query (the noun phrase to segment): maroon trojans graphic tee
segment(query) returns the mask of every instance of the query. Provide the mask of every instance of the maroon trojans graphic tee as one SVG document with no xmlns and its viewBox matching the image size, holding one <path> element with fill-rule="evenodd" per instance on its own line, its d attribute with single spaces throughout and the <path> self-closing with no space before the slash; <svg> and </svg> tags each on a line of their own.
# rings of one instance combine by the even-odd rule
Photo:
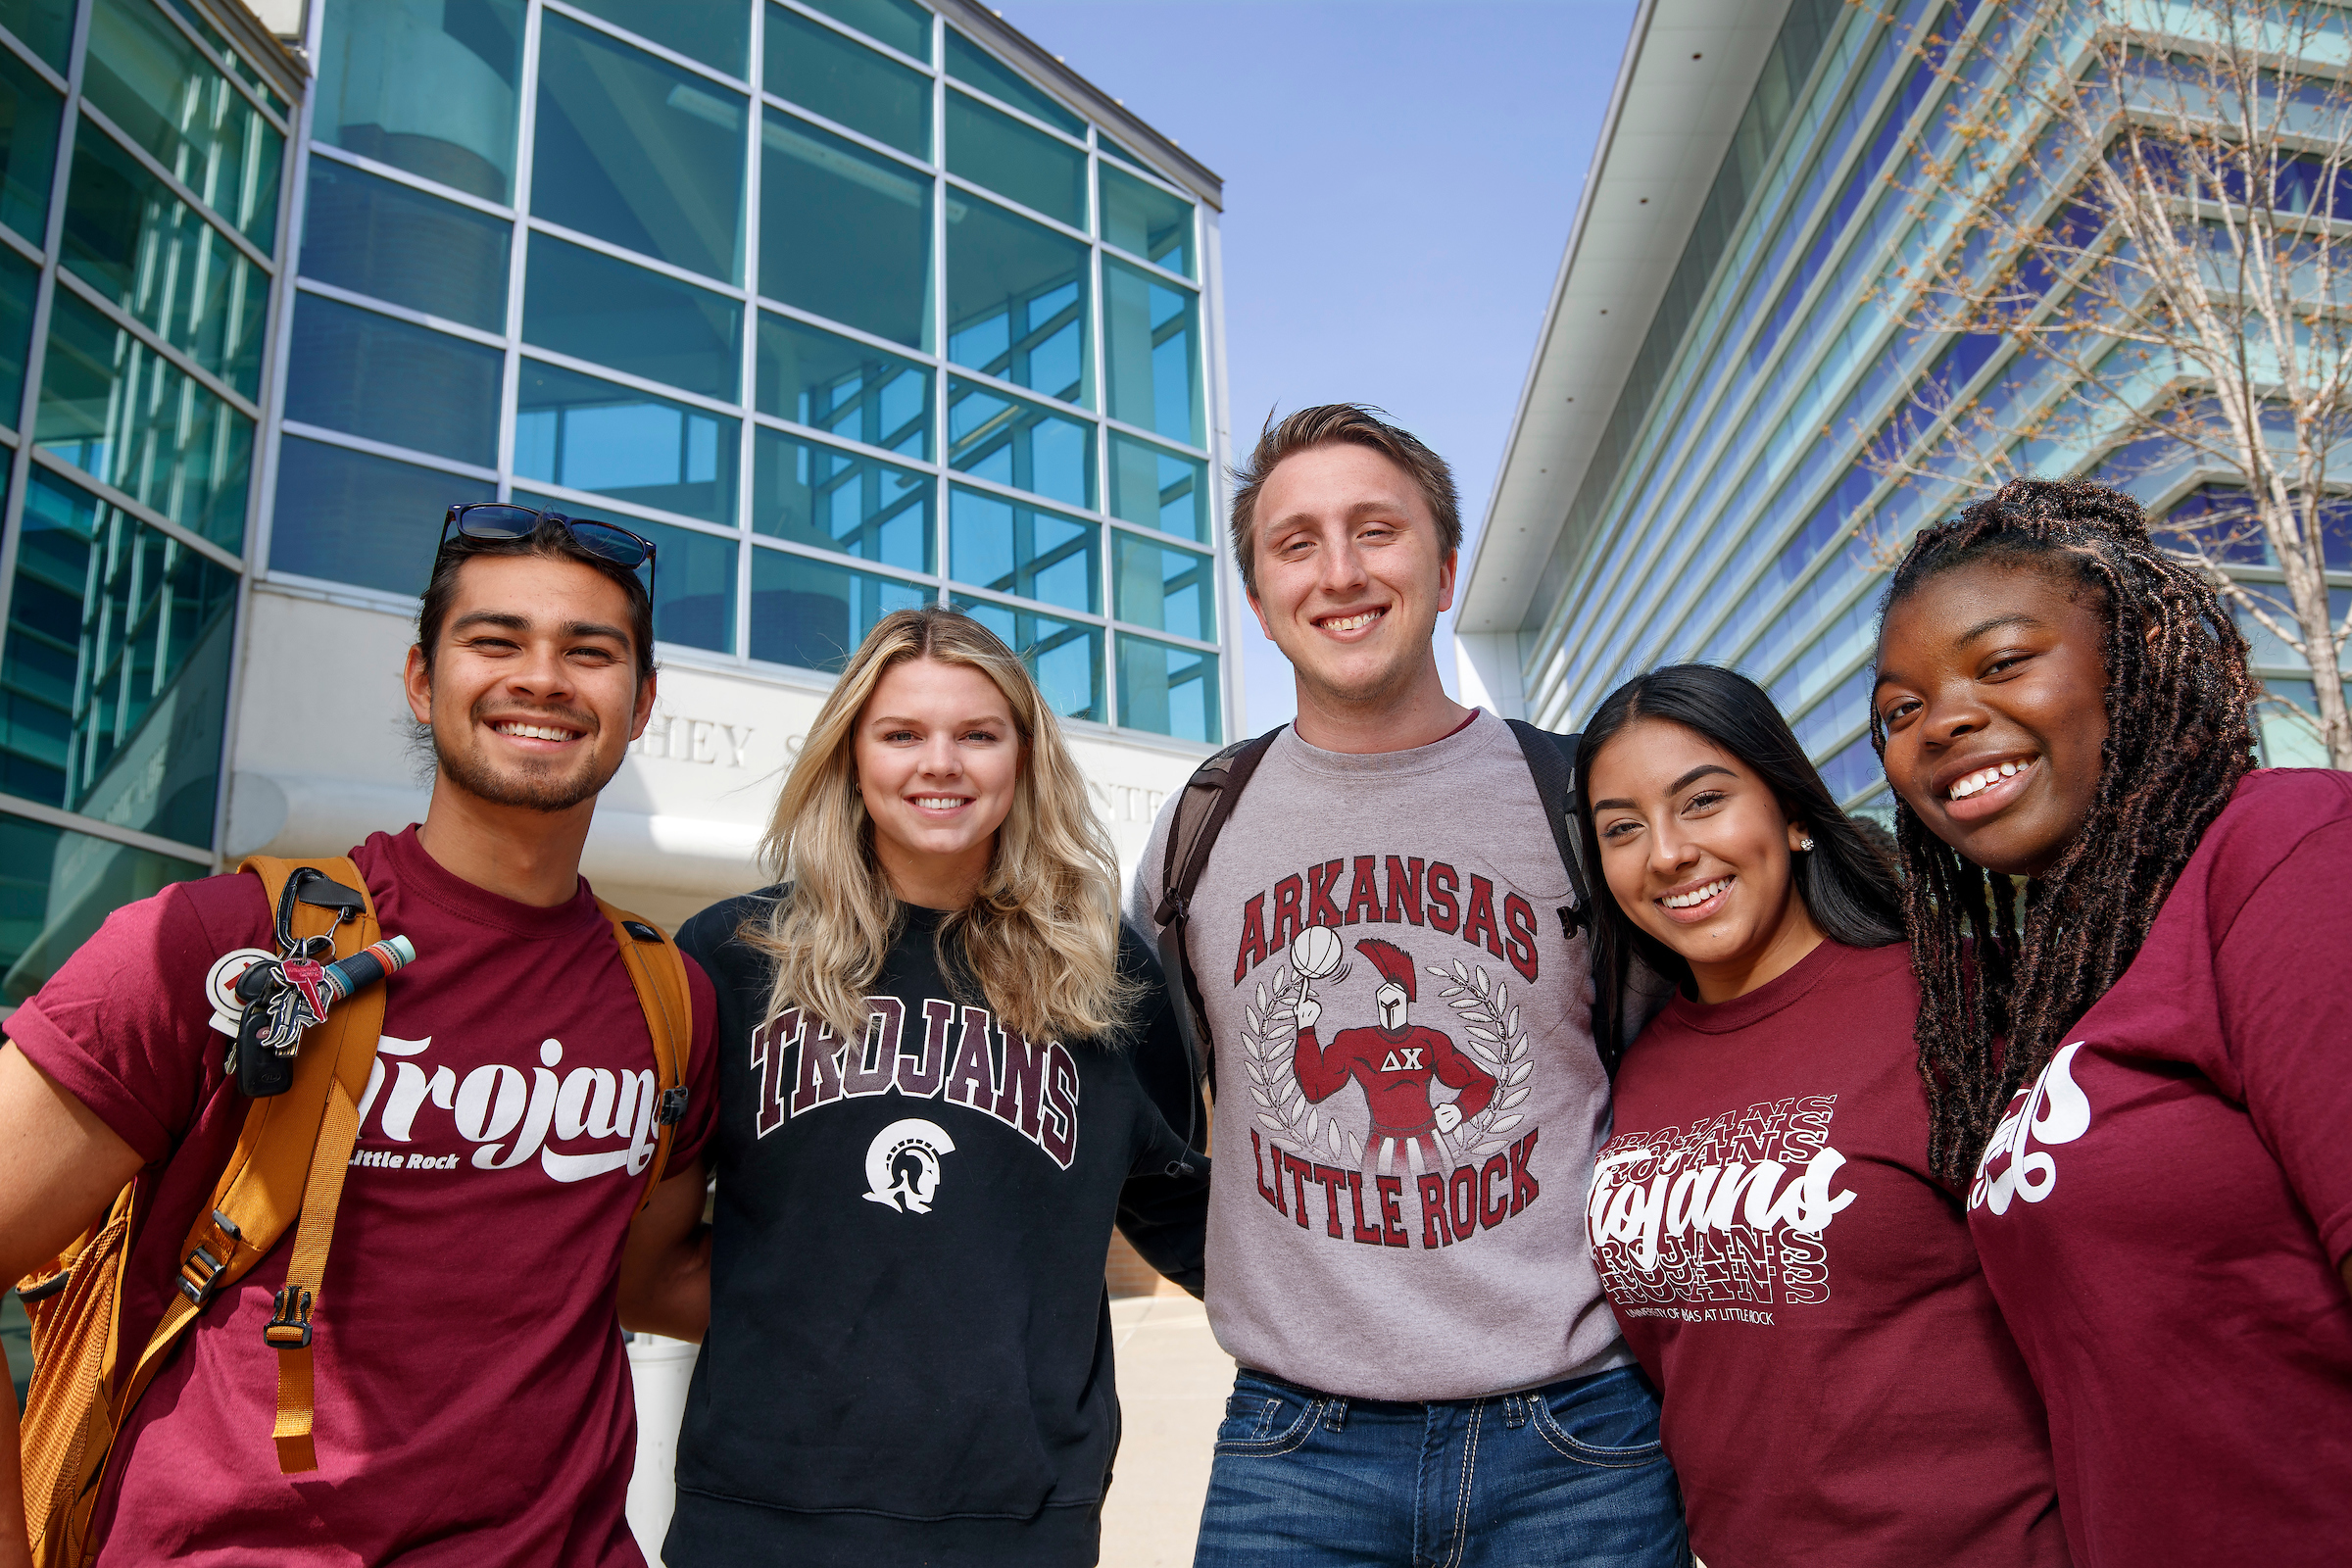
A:
<svg viewBox="0 0 2352 1568">
<path fill-rule="evenodd" d="M 277 1364 L 261 1337 L 290 1253 L 292 1232 L 239 1284 L 210 1304 L 138 1405 L 109 1469 L 101 1563 L 521 1563 L 627 1568 L 643 1562 L 622 1516 L 634 1446 L 634 1403 L 614 1308 L 619 1252 L 651 1161 L 656 1076 L 651 1037 L 612 931 L 585 881 L 566 905 L 529 907 L 465 883 L 434 862 L 411 831 L 372 837 L 354 854 L 387 934 L 410 937 L 417 957 L 389 982 L 385 1018 L 320 1293 L 315 1354 L 318 1472 L 281 1476 L 272 1443 Z M 271 943 L 271 917 L 257 877 L 236 874 L 180 884 L 118 911 L 5 1026 L 10 1039 L 150 1162 L 174 1154 L 124 1276 L 123 1343 L 143 1344 L 176 1281 L 176 1249 L 235 1143 L 249 1103 L 222 1075 L 228 1036 L 215 1030 L 207 973 L 220 954 Z M 713 991 L 689 961 L 694 1022 L 687 1113 L 670 1153 L 673 1174 L 698 1157 L 714 1119 Z"/>
<path fill-rule="evenodd" d="M 2078 1563 L 2089 1568 L 2149 1568 L 2187 1563 L 2341 1564 L 2352 1547 L 2352 1299 L 2339 1273 L 2352 1246 L 2352 776 L 2298 769 L 2253 772 L 2206 833 L 2123 978 L 2072 1028 L 2035 1083 L 2015 1099 L 1991 1139 L 1969 1196 L 1970 1221 L 1991 1285 L 2048 1399 L 2062 1508 Z"/>
<path fill-rule="evenodd" d="M 1791 969 L 1747 995 L 1711 1006 L 1677 998 L 1628 1052 L 1617 1076 L 1614 1132 L 1601 1152 L 1583 1221 L 1626 1339 L 1663 1390 L 1662 1439 L 1684 1487 L 1693 1549 L 1711 1563 L 1804 1562 L 1835 1568 L 1903 1563 L 2062 1568 L 2066 1561 L 2041 1404 L 1979 1268 L 1959 1201 L 1927 1172 L 1928 1112 L 1911 1035 L 1918 1000 L 1904 945 L 1858 951 L 1825 941 Z"/>
<path fill-rule="evenodd" d="M 1524 1389 L 1627 1362 L 1576 1219 L 1608 1113 L 1608 1081 L 1589 1037 L 1592 992 L 1587 942 L 1562 930 L 1570 887 L 1516 736 L 1502 720 L 1483 711 L 1459 731 L 1422 749 L 1364 756 L 1320 751 L 1287 729 L 1271 745 L 1219 838 L 1193 901 L 1189 950 L 1213 1040 L 1218 1090 L 1207 1252 L 1207 1307 L 1220 1344 L 1244 1364 L 1321 1391 L 1366 1398 L 1439 1400 Z M 1142 862 L 1129 915 L 1151 931 L 1170 816 L 1164 809 Z"/>
</svg>

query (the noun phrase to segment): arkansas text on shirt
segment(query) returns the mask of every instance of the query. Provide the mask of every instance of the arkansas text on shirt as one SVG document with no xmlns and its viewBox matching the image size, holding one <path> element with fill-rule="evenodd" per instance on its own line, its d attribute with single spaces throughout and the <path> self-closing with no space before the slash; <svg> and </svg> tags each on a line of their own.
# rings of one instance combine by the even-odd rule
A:
<svg viewBox="0 0 2352 1568">
<path fill-rule="evenodd" d="M 2340 1564 L 2352 1553 L 2352 1299 L 2338 1271 L 2352 1248 L 2352 776 L 2317 769 L 2251 773 L 2186 864 L 2128 971 L 2071 1031 L 2034 1086 L 2015 1100 L 1994 1134 L 1970 1194 L 1970 1220 L 1991 1284 L 2049 1402 L 2063 1513 L 2078 1561 L 2089 1568 L 2149 1568 L 2188 1563 Z"/>
<path fill-rule="evenodd" d="M 634 1408 L 614 1306 L 619 1252 L 652 1157 L 653 1043 L 612 932 L 584 880 L 572 902 L 547 909 L 515 904 L 462 881 L 431 860 L 411 830 L 354 851 L 387 934 L 410 937 L 417 958 L 394 978 L 324 1276 L 316 1342 L 318 1473 L 281 1476 L 272 1444 L 277 1365 L 261 1333 L 285 1271 L 292 1233 L 238 1285 L 212 1302 L 135 1410 L 112 1463 L 97 1521 L 108 1532 L 101 1564 L 374 1563 L 634 1567 L 642 1562 L 622 1515 L 634 1446 Z M 249 1104 L 222 1076 L 227 1036 L 214 1029 L 207 973 L 221 954 L 270 946 L 270 916 L 258 878 L 238 874 L 180 884 L 116 912 L 6 1027 L 27 1055 L 151 1163 L 174 1154 L 125 1274 L 124 1343 L 143 1343 L 174 1286 L 178 1243 L 235 1143 Z M 694 1020 L 688 1111 L 670 1154 L 673 1174 L 697 1157 L 713 1121 L 712 990 L 689 962 Z"/>
<path fill-rule="evenodd" d="M 1918 1004 L 1905 946 L 1857 951 L 1825 941 L 1794 967 L 1747 995 L 1711 1006 L 1677 998 L 1627 1054 L 1616 1081 L 1615 1132 L 1602 1151 L 1587 1209 L 1588 1233 L 1627 1341 L 1663 1392 L 1661 1436 L 1686 1493 L 1692 1548 L 1708 1562 L 1838 1565 L 2064 1565 L 2042 1408 L 1981 1275 L 1958 1201 L 1927 1173 L 1928 1115 L 1911 1034 Z"/>
</svg>

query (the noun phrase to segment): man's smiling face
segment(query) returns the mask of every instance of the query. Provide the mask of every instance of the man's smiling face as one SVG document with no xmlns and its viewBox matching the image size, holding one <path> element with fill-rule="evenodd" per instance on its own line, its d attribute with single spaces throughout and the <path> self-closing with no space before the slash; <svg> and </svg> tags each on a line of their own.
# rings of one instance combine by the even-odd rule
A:
<svg viewBox="0 0 2352 1568">
<path fill-rule="evenodd" d="M 651 713 L 654 680 L 638 681 L 630 634 L 630 604 L 623 588 L 591 566 L 533 555 L 479 557 L 459 567 L 456 591 L 428 672 L 419 650 L 412 649 L 406 677 L 412 713 L 429 726 L 441 780 L 493 805 L 555 812 L 591 801 L 612 776 Z"/>
<path fill-rule="evenodd" d="M 1367 446 L 1337 442 L 1297 453 L 1278 464 L 1258 494 L 1253 541 L 1255 589 L 1250 600 L 1267 635 L 1291 662 L 1303 692 L 1338 708 L 1373 705 L 1403 696 L 1431 660 L 1436 619 L 1452 602 L 1456 558 L 1443 550 L 1431 506 L 1404 466 Z"/>
</svg>

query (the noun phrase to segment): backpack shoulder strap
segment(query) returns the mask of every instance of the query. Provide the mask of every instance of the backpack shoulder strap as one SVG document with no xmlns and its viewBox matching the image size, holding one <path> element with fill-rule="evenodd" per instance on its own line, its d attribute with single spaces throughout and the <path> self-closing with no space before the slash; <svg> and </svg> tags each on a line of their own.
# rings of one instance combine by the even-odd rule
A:
<svg viewBox="0 0 2352 1568">
<path fill-rule="evenodd" d="M 1193 1084 L 1206 1083 L 1214 1096 L 1214 1055 L 1206 1032 L 1204 1007 L 1186 950 L 1190 904 L 1217 838 L 1252 774 L 1285 725 L 1223 749 L 1198 767 L 1178 797 L 1164 850 L 1161 894 L 1152 917 L 1159 928 L 1158 952 Z M 1197 1128 L 1187 1128 L 1188 1147 Z"/>
<path fill-rule="evenodd" d="M 1571 889 L 1572 907 L 1559 911 L 1563 935 L 1572 939 L 1581 928 L 1589 935 L 1594 992 L 1592 1019 L 1592 1041 L 1605 1068 L 1612 1076 L 1623 1049 L 1622 1031 L 1624 976 L 1607 925 L 1595 915 L 1592 876 L 1586 865 L 1578 820 L 1581 805 L 1576 786 L 1576 765 L 1582 742 L 1581 734 L 1544 731 L 1523 720 L 1506 720 L 1518 739 Z"/>
<path fill-rule="evenodd" d="M 384 1016 L 385 987 L 371 984 L 348 997 L 306 1034 L 287 1093 L 252 1102 L 235 1150 L 180 1250 L 179 1292 L 140 1355 L 117 1408 L 118 1425 L 150 1382 L 178 1337 L 219 1291 L 249 1273 L 292 1225 L 297 1232 L 285 1287 L 278 1293 L 264 1341 L 279 1350 L 276 1445 L 282 1472 L 314 1470 L 311 1343 L 314 1320 L 345 1174 L 358 1132 L 357 1104 L 373 1065 Z M 290 859 L 252 856 L 239 868 L 260 875 L 269 905 L 275 909 L 295 872 L 309 867 L 358 895 L 357 909 L 298 900 L 292 913 L 295 935 L 332 934 L 336 960 L 351 956 L 376 942 L 380 933 L 364 877 L 349 858 Z"/>
<path fill-rule="evenodd" d="M 600 899 L 599 907 L 609 920 L 652 1037 L 658 1084 L 654 1114 L 656 1140 L 637 1212 L 642 1212 L 664 1178 L 674 1132 L 685 1113 L 688 1091 L 684 1081 L 691 1052 L 692 1030 L 691 996 L 681 955 L 673 940 L 657 927 Z"/>
</svg>

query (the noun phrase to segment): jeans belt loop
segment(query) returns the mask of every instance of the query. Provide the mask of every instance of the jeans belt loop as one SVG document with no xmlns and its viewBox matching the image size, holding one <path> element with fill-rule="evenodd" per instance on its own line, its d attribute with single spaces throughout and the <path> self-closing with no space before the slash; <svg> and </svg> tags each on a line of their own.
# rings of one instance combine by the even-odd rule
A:
<svg viewBox="0 0 2352 1568">
<path fill-rule="evenodd" d="M 1516 1429 L 1525 1425 L 1529 1418 L 1529 1396 L 1520 1395 L 1506 1396 L 1503 1402 L 1505 1427 L 1509 1429 Z"/>
<path fill-rule="evenodd" d="M 1320 1423 L 1324 1430 L 1334 1433 L 1340 1433 L 1344 1427 L 1348 1401 L 1344 1397 L 1333 1396 L 1326 1399 Z"/>
</svg>

